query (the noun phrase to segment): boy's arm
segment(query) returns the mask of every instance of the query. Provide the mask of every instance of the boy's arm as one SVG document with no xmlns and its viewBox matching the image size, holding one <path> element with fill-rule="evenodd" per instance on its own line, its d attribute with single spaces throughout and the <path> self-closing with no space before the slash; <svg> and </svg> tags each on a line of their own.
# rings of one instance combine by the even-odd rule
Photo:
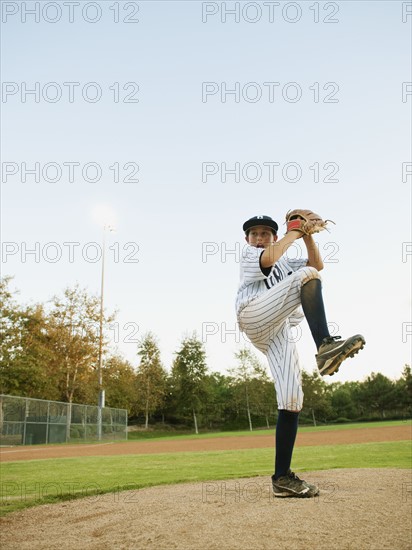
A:
<svg viewBox="0 0 412 550">
<path fill-rule="evenodd" d="M 286 251 L 292 245 L 294 241 L 301 237 L 302 237 L 302 233 L 298 231 L 293 230 L 288 233 L 281 239 L 266 248 L 260 257 L 260 264 L 262 268 L 267 268 L 273 266 Z"/>
<path fill-rule="evenodd" d="M 316 243 L 311 235 L 303 235 L 303 240 L 306 246 L 308 255 L 308 259 L 307 266 L 313 267 L 319 271 L 323 269 L 324 267 L 323 261 L 320 254 L 319 249 Z"/>
<path fill-rule="evenodd" d="M 290 231 L 281 239 L 265 249 L 260 258 L 260 263 L 262 268 L 267 268 L 273 266 L 292 244 L 296 240 L 302 237 L 307 249 L 308 257 L 307 265 L 313 267 L 319 271 L 323 269 L 324 265 L 317 245 L 311 235 L 303 235 L 298 231 Z"/>
</svg>

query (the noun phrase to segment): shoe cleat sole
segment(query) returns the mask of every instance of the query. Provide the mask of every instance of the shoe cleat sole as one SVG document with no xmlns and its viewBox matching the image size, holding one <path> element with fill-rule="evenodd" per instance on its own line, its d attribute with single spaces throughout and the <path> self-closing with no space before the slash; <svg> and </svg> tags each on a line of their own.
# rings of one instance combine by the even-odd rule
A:
<svg viewBox="0 0 412 550">
<path fill-rule="evenodd" d="M 359 339 L 354 342 L 354 344 L 360 344 L 354 350 L 352 346 L 350 353 L 345 353 L 345 350 L 342 351 L 337 358 L 335 365 L 331 365 L 331 367 L 323 372 L 322 375 L 328 375 L 333 376 L 337 372 L 338 372 L 342 362 L 348 358 L 353 358 L 357 354 L 364 348 L 365 344 L 365 340 L 359 338 Z M 333 368 L 333 372 L 330 372 L 331 368 Z M 336 368 L 333 367 L 337 364 Z"/>
<path fill-rule="evenodd" d="M 312 495 L 307 494 L 299 495 L 301 494 L 281 493 L 283 494 L 275 493 L 274 492 L 274 497 L 277 498 L 314 498 L 310 496 Z"/>
</svg>

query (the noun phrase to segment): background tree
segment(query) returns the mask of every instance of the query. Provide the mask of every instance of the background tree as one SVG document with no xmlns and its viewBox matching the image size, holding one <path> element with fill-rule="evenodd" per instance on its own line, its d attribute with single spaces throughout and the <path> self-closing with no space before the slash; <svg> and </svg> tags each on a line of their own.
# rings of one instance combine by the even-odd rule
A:
<svg viewBox="0 0 412 550">
<path fill-rule="evenodd" d="M 13 293 L 9 288 L 12 277 L 8 277 L 0 279 L 0 332 L 1 336 L 0 343 L 0 388 L 2 393 L 13 393 L 14 389 L 19 387 L 20 383 L 19 376 L 16 376 L 14 382 L 12 373 L 16 360 L 22 352 L 22 333 L 24 329 L 24 316 L 22 311 L 13 299 Z"/>
<path fill-rule="evenodd" d="M 76 285 L 72 288 L 67 287 L 63 292 L 63 296 L 55 296 L 51 302 L 50 310 L 47 316 L 47 327 L 49 346 L 52 352 L 52 358 L 49 363 L 51 373 L 56 382 L 61 396 L 60 400 L 65 401 L 69 404 L 66 428 L 68 439 L 70 434 L 72 403 L 75 401 L 81 403 L 97 403 L 97 389 L 96 380 L 97 376 L 99 349 L 99 337 L 100 299 L 96 296 L 89 296 L 87 291 Z M 107 340 L 103 339 L 102 350 L 105 355 L 107 347 Z M 103 326 L 112 321 L 113 317 L 103 318 Z"/>
<path fill-rule="evenodd" d="M 398 404 L 400 411 L 402 411 L 402 416 L 411 417 L 412 415 L 412 374 L 410 365 L 405 364 L 402 375 L 400 379 L 396 381 L 395 386 L 395 399 Z"/>
<path fill-rule="evenodd" d="M 48 344 L 46 319 L 43 307 L 39 304 L 28 307 L 20 307 L 13 298 L 14 293 L 10 290 L 11 277 L 7 277 L 0 280 L 0 331 L 1 335 L 0 346 L 0 393 L 45 399 L 55 399 L 59 397 L 54 381 L 51 377 L 47 367 L 51 354 Z"/>
<path fill-rule="evenodd" d="M 326 383 L 321 377 L 318 371 L 315 369 L 311 375 L 304 370 L 302 370 L 302 387 L 304 395 L 302 414 L 311 416 L 314 426 L 316 426 L 316 418 L 326 420 L 331 414 L 330 393 Z"/>
<path fill-rule="evenodd" d="M 106 396 L 106 407 L 128 409 L 128 415 L 136 413 L 136 373 L 131 364 L 118 355 L 111 355 L 106 359 L 103 373 L 103 377 Z M 97 376 L 95 379 L 96 392 L 98 384 Z"/>
<path fill-rule="evenodd" d="M 355 396 L 356 390 L 359 386 L 359 383 L 353 382 L 347 382 L 345 383 L 334 383 L 330 385 L 331 395 L 332 419 L 341 418 L 352 419 L 356 418 L 359 414 L 356 404 Z"/>
<path fill-rule="evenodd" d="M 157 410 L 163 407 L 165 400 L 167 374 L 161 363 L 160 356 L 160 351 L 155 336 L 149 332 L 140 340 L 138 347 L 138 354 L 140 357 L 140 363 L 138 367 L 135 381 L 137 410 L 143 410 L 145 417 L 145 428 L 148 429 L 149 421 L 149 416 Z"/>
<path fill-rule="evenodd" d="M 229 370 L 233 378 L 233 386 L 235 393 L 238 397 L 240 404 L 242 400 L 246 409 L 250 432 L 253 429 L 251 413 L 252 407 L 256 409 L 262 397 L 261 385 L 258 379 L 263 380 L 265 372 L 255 354 L 249 348 L 244 348 L 235 353 L 235 357 L 237 361 L 237 366 Z"/>
<path fill-rule="evenodd" d="M 98 297 L 88 295 L 86 291 L 77 286 L 65 289 L 62 297 L 55 296 L 52 301 L 50 311 L 47 317 L 47 328 L 50 348 L 52 352 L 50 367 L 56 380 L 62 400 L 72 403 L 75 397 L 78 402 L 97 401 L 95 385 L 88 383 L 96 377 L 98 358 L 100 301 Z M 104 342 L 104 350 L 107 346 L 107 342 Z M 109 322 L 112 318 L 104 321 Z"/>
<path fill-rule="evenodd" d="M 171 376 L 172 380 L 171 392 L 176 411 L 184 417 L 190 412 L 193 418 L 195 433 L 198 434 L 198 423 L 197 416 L 204 406 L 207 394 L 207 371 L 206 356 L 203 344 L 194 333 L 191 337 L 185 337 L 173 363 Z"/>
<path fill-rule="evenodd" d="M 206 423 L 209 428 L 220 427 L 231 418 L 232 412 L 231 403 L 232 405 L 233 392 L 231 386 L 231 377 L 222 374 L 218 372 L 214 372 L 205 376 L 205 385 L 206 397 L 203 408 Z"/>
<path fill-rule="evenodd" d="M 254 406 L 257 413 L 265 418 L 266 427 L 270 429 L 270 418 L 275 416 L 277 412 L 277 404 L 274 383 L 273 379 L 268 376 L 267 369 L 258 362 L 255 369 L 256 377 L 251 379 L 252 393 L 254 401 Z"/>
<path fill-rule="evenodd" d="M 396 393 L 395 383 L 381 373 L 373 373 L 365 379 L 365 381 L 360 384 L 360 398 L 368 410 L 374 413 L 379 413 L 382 419 L 386 417 L 386 412 L 397 408 Z"/>
</svg>

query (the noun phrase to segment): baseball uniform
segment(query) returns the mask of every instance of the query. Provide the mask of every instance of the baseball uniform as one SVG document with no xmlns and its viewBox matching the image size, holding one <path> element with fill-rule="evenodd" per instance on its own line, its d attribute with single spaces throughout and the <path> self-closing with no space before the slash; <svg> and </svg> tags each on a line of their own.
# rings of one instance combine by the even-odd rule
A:
<svg viewBox="0 0 412 550">
<path fill-rule="evenodd" d="M 301 411 L 303 404 L 303 394 L 301 380 L 301 368 L 298 354 L 291 329 L 304 319 L 300 295 L 302 285 L 312 279 L 320 279 L 319 273 L 315 268 L 307 266 L 307 259 L 289 259 L 283 255 L 272 267 L 262 268 L 260 264 L 260 257 L 264 249 L 246 245 L 242 252 L 240 271 L 240 282 L 236 302 L 236 309 L 240 330 L 246 334 L 255 347 L 266 355 L 275 384 L 278 408 L 293 411 Z"/>
</svg>

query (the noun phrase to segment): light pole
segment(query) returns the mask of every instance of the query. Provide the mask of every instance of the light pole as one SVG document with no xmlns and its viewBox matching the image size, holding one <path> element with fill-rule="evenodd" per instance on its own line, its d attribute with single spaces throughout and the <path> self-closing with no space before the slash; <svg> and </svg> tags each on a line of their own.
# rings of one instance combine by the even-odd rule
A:
<svg viewBox="0 0 412 550">
<path fill-rule="evenodd" d="M 100 300 L 99 330 L 98 368 L 98 387 L 99 385 L 98 404 L 97 433 L 99 442 L 102 438 L 102 411 L 105 406 L 105 391 L 103 388 L 102 369 L 103 365 L 103 321 L 104 299 L 104 283 L 105 261 L 106 231 L 106 230 L 113 231 L 113 227 L 105 224 L 103 228 L 102 255 L 101 287 Z"/>
</svg>

